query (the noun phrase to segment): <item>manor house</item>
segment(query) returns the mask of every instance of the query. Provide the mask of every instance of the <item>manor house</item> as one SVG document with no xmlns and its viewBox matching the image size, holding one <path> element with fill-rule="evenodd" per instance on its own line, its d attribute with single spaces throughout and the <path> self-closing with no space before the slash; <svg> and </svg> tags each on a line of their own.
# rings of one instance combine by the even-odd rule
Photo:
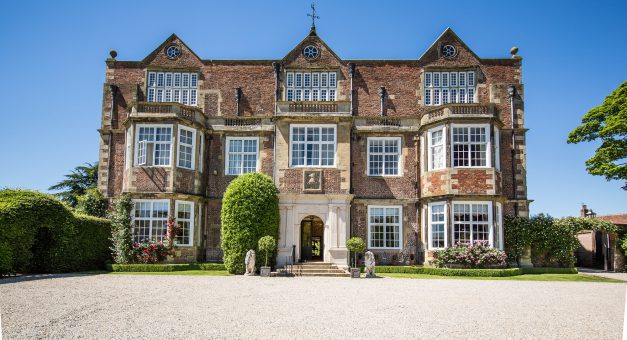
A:
<svg viewBox="0 0 627 340">
<path fill-rule="evenodd" d="M 135 241 L 164 238 L 167 216 L 174 215 L 184 231 L 178 238 L 177 262 L 220 261 L 221 199 L 229 182 L 242 173 L 259 172 L 270 175 L 279 190 L 280 212 L 279 266 L 294 257 L 295 261 L 323 261 L 346 267 L 348 254 L 345 244 L 348 238 L 359 235 L 376 255 L 378 264 L 428 264 L 434 252 L 460 242 L 485 240 L 494 247 L 503 248 L 503 215 L 528 215 L 523 88 L 521 71 L 522 61 L 514 47 L 507 58 L 479 58 L 451 29 L 447 29 L 418 58 L 405 60 L 346 60 L 337 55 L 318 35 L 314 27 L 291 51 L 275 60 L 218 60 L 201 58 L 174 33 L 142 60 L 128 61 L 118 60 L 115 50 L 107 60 L 101 119 L 99 161 L 99 188 L 108 199 L 129 192 L 134 199 L 133 234 Z"/>
</svg>

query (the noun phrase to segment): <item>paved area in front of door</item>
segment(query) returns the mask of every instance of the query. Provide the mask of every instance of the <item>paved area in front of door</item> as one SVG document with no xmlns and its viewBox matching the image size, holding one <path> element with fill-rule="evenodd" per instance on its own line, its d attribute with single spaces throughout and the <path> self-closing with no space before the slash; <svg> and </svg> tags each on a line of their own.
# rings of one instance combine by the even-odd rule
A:
<svg viewBox="0 0 627 340">
<path fill-rule="evenodd" d="M 431 338 L 548 338 L 558 339 L 595 338 L 619 339 L 622 335 L 626 285 L 619 283 L 500 281 L 480 280 L 452 280 L 313 278 L 272 278 L 250 277 L 96 275 L 70 276 L 58 275 L 30 281 L 0 280 L 0 302 L 3 336 L 8 339 L 49 338 L 284 338 L 384 338 L 388 339 Z"/>
<path fill-rule="evenodd" d="M 603 270 L 587 268 L 580 267 L 576 269 L 581 273 L 584 273 L 590 275 L 608 278 L 620 280 L 627 281 L 627 273 L 613 272 L 603 271 Z"/>
</svg>

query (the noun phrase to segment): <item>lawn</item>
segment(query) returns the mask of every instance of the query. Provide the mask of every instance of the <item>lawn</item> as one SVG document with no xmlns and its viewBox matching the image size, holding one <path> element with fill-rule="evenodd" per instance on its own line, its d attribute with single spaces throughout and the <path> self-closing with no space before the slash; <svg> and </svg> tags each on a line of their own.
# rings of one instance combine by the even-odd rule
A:
<svg viewBox="0 0 627 340">
<path fill-rule="evenodd" d="M 119 272 L 97 271 L 92 271 L 80 272 L 76 274 L 95 274 L 118 275 L 170 275 L 193 276 L 230 276 L 234 275 L 227 272 L 229 271 L 211 270 L 188 270 L 184 271 L 158 272 Z"/>
<path fill-rule="evenodd" d="M 528 274 L 504 277 L 481 277 L 459 276 L 445 276 L 421 274 L 393 273 L 382 273 L 377 275 L 384 277 L 397 278 L 426 279 L 441 279 L 474 280 L 507 280 L 530 281 L 563 281 L 586 282 L 599 282 L 622 283 L 627 283 L 625 281 L 582 274 Z"/>
</svg>

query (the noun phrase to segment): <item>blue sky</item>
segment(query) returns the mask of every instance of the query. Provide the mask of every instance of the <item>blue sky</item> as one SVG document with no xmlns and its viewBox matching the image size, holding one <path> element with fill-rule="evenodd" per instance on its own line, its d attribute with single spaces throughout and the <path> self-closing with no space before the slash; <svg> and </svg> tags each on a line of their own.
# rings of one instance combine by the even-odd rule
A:
<svg viewBox="0 0 627 340">
<path fill-rule="evenodd" d="M 209 59 L 280 59 L 308 33 L 310 22 L 306 15 L 311 1 L 119 1 L 104 1 L 65 1 L 61 2 L 3 1 L 0 5 L 0 37 L 3 42 L 0 89 L 2 120 L 0 127 L 0 186 L 45 190 L 76 165 L 97 160 L 99 123 L 106 58 L 110 49 L 117 49 L 119 61 L 142 59 L 175 31 L 201 58 Z M 528 190 L 533 213 L 545 212 L 555 216 L 577 215 L 582 201 L 600 214 L 627 212 L 627 192 L 620 189 L 621 184 L 586 174 L 584 161 L 593 154 L 596 144 L 567 145 L 565 141 L 569 131 L 579 124 L 581 117 L 627 78 L 627 29 L 624 23 L 627 2 L 551 1 L 343 1 L 317 1 L 319 16 L 318 33 L 340 57 L 348 59 L 410 59 L 419 57 L 449 25 L 480 56 L 486 58 L 509 57 L 509 49 L 515 45 L 524 58 L 525 110 L 528 133 Z"/>
</svg>

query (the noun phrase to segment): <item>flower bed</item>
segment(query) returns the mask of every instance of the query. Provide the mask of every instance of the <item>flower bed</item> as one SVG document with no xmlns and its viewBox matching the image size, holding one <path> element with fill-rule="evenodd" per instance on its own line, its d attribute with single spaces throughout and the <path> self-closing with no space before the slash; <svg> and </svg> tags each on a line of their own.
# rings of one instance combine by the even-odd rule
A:
<svg viewBox="0 0 627 340">
<path fill-rule="evenodd" d="M 483 268 L 504 268 L 507 264 L 507 255 L 501 250 L 491 247 L 487 241 L 476 241 L 472 243 L 457 243 L 456 245 L 434 253 L 434 265 L 438 267 Z"/>
<path fill-rule="evenodd" d="M 218 271 L 226 271 L 224 264 L 218 263 L 198 263 L 196 264 L 113 264 L 108 269 L 114 272 L 169 272 L 180 271 L 195 270 Z"/>
<path fill-rule="evenodd" d="M 527 274 L 578 274 L 576 268 L 546 268 L 542 267 L 534 268 L 513 268 L 491 269 L 462 269 L 440 268 L 428 267 L 406 266 L 376 266 L 376 273 L 394 273 L 417 274 L 447 276 L 491 277 L 502 277 L 515 276 Z"/>
</svg>

